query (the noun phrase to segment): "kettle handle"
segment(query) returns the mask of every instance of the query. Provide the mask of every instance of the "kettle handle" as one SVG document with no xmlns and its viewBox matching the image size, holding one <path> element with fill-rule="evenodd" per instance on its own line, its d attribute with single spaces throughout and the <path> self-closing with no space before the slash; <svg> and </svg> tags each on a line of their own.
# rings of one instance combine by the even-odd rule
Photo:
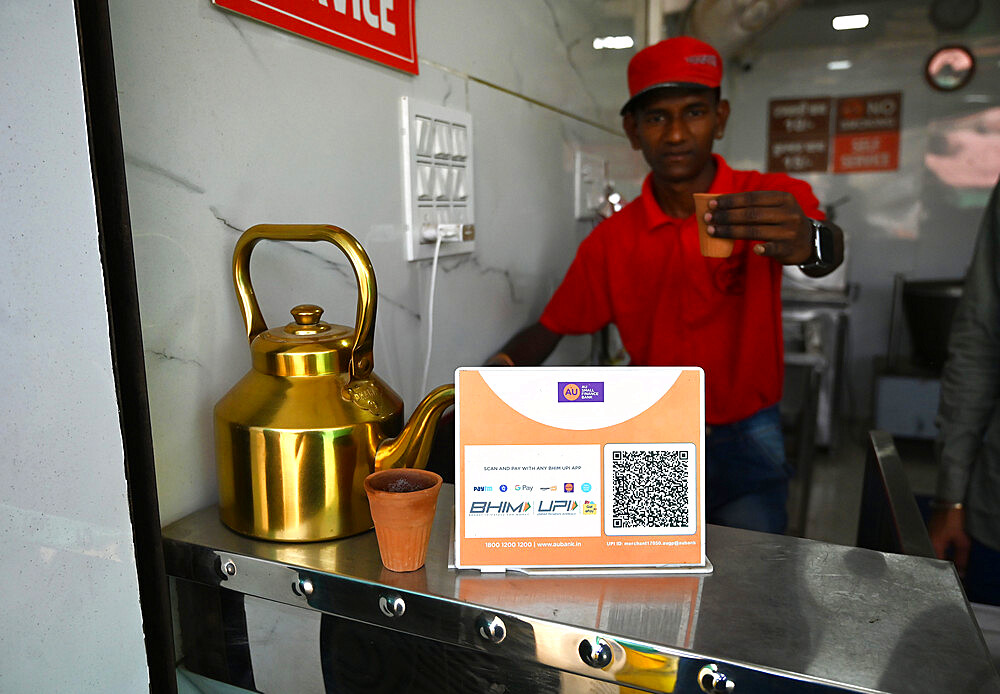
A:
<svg viewBox="0 0 1000 694">
<path fill-rule="evenodd" d="M 268 329 L 253 290 L 249 272 L 251 251 L 260 240 L 301 241 L 328 241 L 338 247 L 349 259 L 357 280 L 359 292 L 355 324 L 355 337 L 349 365 L 350 381 L 367 378 L 373 368 L 373 347 L 377 292 L 375 276 L 369 257 L 363 248 L 353 236 L 341 228 L 331 225 L 294 224 L 290 225 L 258 224 L 246 230 L 237 242 L 233 258 L 233 278 L 249 342 Z"/>
</svg>

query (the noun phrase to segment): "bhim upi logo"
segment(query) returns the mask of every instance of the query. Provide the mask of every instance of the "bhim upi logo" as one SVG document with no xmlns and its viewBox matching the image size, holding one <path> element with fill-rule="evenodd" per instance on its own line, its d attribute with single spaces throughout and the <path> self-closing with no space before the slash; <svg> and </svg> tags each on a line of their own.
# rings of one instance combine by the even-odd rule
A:
<svg viewBox="0 0 1000 694">
<path fill-rule="evenodd" d="M 580 397 L 581 391 L 580 387 L 573 383 L 567 383 L 563 388 L 562 393 L 564 398 L 569 401 L 575 401 Z"/>
</svg>

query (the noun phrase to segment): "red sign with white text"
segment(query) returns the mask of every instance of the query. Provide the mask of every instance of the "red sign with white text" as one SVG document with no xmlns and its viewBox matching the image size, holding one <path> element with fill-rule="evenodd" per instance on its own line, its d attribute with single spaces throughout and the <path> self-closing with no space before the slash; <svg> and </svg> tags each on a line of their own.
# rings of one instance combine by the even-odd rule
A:
<svg viewBox="0 0 1000 694">
<path fill-rule="evenodd" d="M 414 0 L 213 0 L 214 4 L 297 34 L 409 73 L 418 74 L 414 12 Z"/>
<path fill-rule="evenodd" d="M 863 134 L 837 135 L 834 141 L 834 173 L 889 171 L 898 169 L 899 132 L 872 132 Z"/>
<path fill-rule="evenodd" d="M 833 157 L 835 173 L 890 171 L 898 168 L 900 135 L 901 93 L 891 93 L 841 98 L 837 100 Z"/>
</svg>

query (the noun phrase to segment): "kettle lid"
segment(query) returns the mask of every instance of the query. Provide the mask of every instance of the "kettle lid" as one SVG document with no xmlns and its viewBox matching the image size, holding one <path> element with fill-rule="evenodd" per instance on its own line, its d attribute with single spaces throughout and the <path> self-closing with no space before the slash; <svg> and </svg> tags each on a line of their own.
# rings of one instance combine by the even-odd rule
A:
<svg viewBox="0 0 1000 694">
<path fill-rule="evenodd" d="M 343 373 L 348 371 L 355 334 L 353 328 L 324 322 L 320 320 L 324 308 L 311 304 L 301 304 L 289 310 L 295 320 L 284 326 L 269 329 L 257 335 L 250 344 L 254 369 L 267 374 L 282 376 L 313 376 Z"/>
</svg>

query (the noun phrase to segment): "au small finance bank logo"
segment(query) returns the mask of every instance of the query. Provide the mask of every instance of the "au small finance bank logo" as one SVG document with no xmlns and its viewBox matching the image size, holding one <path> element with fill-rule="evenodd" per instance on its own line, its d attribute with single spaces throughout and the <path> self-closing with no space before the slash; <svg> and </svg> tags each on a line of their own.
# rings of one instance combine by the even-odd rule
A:
<svg viewBox="0 0 1000 694">
<path fill-rule="evenodd" d="M 604 382 L 558 382 L 558 402 L 604 402 Z"/>
</svg>

